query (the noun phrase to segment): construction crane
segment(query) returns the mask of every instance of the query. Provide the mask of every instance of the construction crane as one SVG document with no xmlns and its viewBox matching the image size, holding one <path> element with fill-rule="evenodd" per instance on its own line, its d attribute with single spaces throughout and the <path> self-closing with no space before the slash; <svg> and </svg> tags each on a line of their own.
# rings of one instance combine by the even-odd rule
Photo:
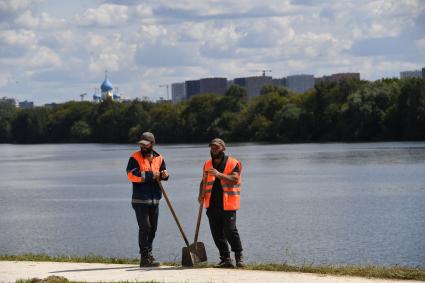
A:
<svg viewBox="0 0 425 283">
<path fill-rule="evenodd" d="M 165 87 L 166 88 L 167 96 L 167 100 L 169 100 L 169 85 L 167 84 L 162 84 L 164 85 L 159 85 L 160 88 Z"/>
<path fill-rule="evenodd" d="M 81 101 L 85 100 L 84 99 L 84 97 L 88 94 L 86 93 L 82 93 L 81 95 L 80 93 Z"/>
<path fill-rule="evenodd" d="M 261 70 L 262 74 L 262 76 L 265 76 L 267 71 L 269 73 L 270 73 L 273 71 L 271 70 Z"/>
<path fill-rule="evenodd" d="M 263 70 L 252 70 L 252 72 L 262 72 L 262 76 L 266 76 L 266 73 L 270 73 L 273 71 L 271 70 L 261 69 Z"/>
</svg>

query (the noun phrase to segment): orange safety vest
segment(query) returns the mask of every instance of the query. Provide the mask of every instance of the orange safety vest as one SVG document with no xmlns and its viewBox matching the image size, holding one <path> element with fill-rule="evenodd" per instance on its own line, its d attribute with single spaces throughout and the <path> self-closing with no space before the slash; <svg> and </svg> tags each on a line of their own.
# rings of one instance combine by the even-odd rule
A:
<svg viewBox="0 0 425 283">
<path fill-rule="evenodd" d="M 129 171 L 127 174 L 128 178 L 129 181 L 135 183 L 140 183 L 144 182 L 144 173 L 142 172 L 150 171 L 155 172 L 159 172 L 161 164 L 162 164 L 163 158 L 161 155 L 155 156 L 154 157 L 151 163 L 150 163 L 148 159 L 144 158 L 140 151 L 137 151 L 132 154 L 132 156 L 138 163 L 140 171 L 143 175 L 140 177 L 133 174 L 133 171 Z"/>
<path fill-rule="evenodd" d="M 240 207 L 240 191 L 241 179 L 242 167 L 240 162 L 234 158 L 229 156 L 224 170 L 223 174 L 227 175 L 231 174 L 236 165 L 239 165 L 239 177 L 237 183 L 233 184 L 225 180 L 220 180 L 223 190 L 223 210 L 238 210 Z M 216 177 L 208 174 L 208 170 L 213 169 L 213 163 L 211 159 L 205 161 L 203 178 L 204 202 L 205 207 L 208 208 L 209 207 L 212 189 Z"/>
</svg>

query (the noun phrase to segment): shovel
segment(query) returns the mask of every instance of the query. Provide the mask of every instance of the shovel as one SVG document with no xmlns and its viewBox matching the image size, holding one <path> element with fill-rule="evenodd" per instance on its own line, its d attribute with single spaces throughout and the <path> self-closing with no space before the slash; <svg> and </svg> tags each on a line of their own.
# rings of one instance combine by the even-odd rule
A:
<svg viewBox="0 0 425 283">
<path fill-rule="evenodd" d="M 198 237 L 201 220 L 204 201 L 202 200 L 199 207 L 197 223 L 195 232 L 194 243 L 192 244 L 188 247 L 184 247 L 183 250 L 183 254 L 189 254 L 187 253 L 195 254 L 197 258 L 195 263 L 203 262 L 207 261 L 207 256 L 204 243 L 196 241 L 198 240 Z M 184 251 L 187 250 L 189 251 Z"/>
<path fill-rule="evenodd" d="M 157 180 L 157 182 L 171 212 L 175 221 L 184 240 L 186 244 L 186 247 L 183 247 L 182 252 L 182 266 L 192 266 L 197 263 L 201 261 L 199 261 L 199 256 L 189 248 L 189 243 L 185 234 L 177 217 L 166 192 L 163 187 L 160 180 Z"/>
</svg>

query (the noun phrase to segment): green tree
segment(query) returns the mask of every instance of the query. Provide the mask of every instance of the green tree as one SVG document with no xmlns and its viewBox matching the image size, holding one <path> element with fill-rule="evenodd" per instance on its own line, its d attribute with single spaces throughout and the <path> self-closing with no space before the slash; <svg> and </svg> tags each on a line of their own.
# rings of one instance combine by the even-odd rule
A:
<svg viewBox="0 0 425 283">
<path fill-rule="evenodd" d="M 185 142 L 202 142 L 210 140 L 215 137 L 216 133 L 211 131 L 211 123 L 218 117 L 216 111 L 216 103 L 220 100 L 220 96 L 212 94 L 207 94 L 203 95 L 198 95 L 191 97 L 191 99 L 183 104 L 181 114 L 182 112 L 181 122 L 182 130 L 185 135 Z"/>
<path fill-rule="evenodd" d="M 397 95 L 393 86 L 377 81 L 377 82 L 366 85 L 356 92 L 348 97 L 347 104 L 343 107 L 342 112 L 345 128 L 344 127 L 343 139 L 348 140 L 358 140 L 362 141 L 371 140 L 377 140 L 382 139 L 384 132 L 384 124 L 386 117 L 386 113 L 390 110 L 392 98 Z"/>
<path fill-rule="evenodd" d="M 81 120 L 85 121 L 93 107 L 93 104 L 89 102 L 67 102 L 51 110 L 46 127 L 47 127 L 47 133 L 49 142 L 65 142 L 73 140 L 75 141 L 76 137 L 71 134 L 71 129 L 75 123 Z"/>
<path fill-rule="evenodd" d="M 0 101 L 0 143 L 9 142 L 11 138 L 11 123 L 16 115 L 17 110 L 15 106 L 8 103 L 4 103 Z"/>
<path fill-rule="evenodd" d="M 170 104 L 164 103 L 155 105 L 150 113 L 152 118 L 152 122 L 150 126 L 150 130 L 155 133 L 156 139 L 164 143 L 173 143 L 178 142 L 182 140 L 183 136 L 182 128 L 180 118 L 181 107 L 177 105 Z"/>
<path fill-rule="evenodd" d="M 12 122 L 11 127 L 11 138 L 13 142 L 20 143 L 37 143 L 46 142 L 46 126 L 48 119 L 48 110 L 44 108 L 34 108 L 36 109 L 25 110 L 19 111 L 16 117 Z"/>
<path fill-rule="evenodd" d="M 79 142 L 84 142 L 88 141 L 91 135 L 91 129 L 88 123 L 84 121 L 80 120 L 80 121 L 75 122 L 71 128 L 71 136 L 72 140 Z"/>
<path fill-rule="evenodd" d="M 402 80 L 399 101 L 397 117 L 402 121 L 402 138 L 409 140 L 421 140 L 425 138 L 425 78 L 411 78 L 413 79 Z"/>
<path fill-rule="evenodd" d="M 288 103 L 283 106 L 275 115 L 273 122 L 272 128 L 277 141 L 282 142 L 293 142 L 302 140 L 303 138 L 301 134 L 299 123 L 300 123 L 300 118 L 302 110 L 299 107 L 292 103 Z"/>
</svg>

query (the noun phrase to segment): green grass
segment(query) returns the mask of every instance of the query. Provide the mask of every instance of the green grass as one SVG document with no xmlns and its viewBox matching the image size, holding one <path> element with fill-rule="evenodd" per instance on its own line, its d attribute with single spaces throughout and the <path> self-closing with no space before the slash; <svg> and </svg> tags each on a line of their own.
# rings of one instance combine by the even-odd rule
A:
<svg viewBox="0 0 425 283">
<path fill-rule="evenodd" d="M 246 269 L 253 270 L 281 271 L 288 272 L 294 272 L 311 273 L 327 275 L 346 276 L 353 276 L 370 278 L 391 279 L 425 281 L 425 269 L 421 268 L 394 266 L 389 267 L 373 266 L 315 266 L 311 265 L 299 266 L 294 266 L 283 264 L 247 264 Z"/>
<path fill-rule="evenodd" d="M 414 280 L 425 281 L 425 269 L 421 268 L 397 266 L 388 267 L 370 266 L 316 266 L 312 265 L 294 266 L 283 264 L 261 264 L 254 263 L 246 265 L 244 269 L 249 270 L 277 271 L 310 273 L 327 275 L 346 276 L 351 276 L 386 279 Z M 138 264 L 138 259 L 120 258 L 109 258 L 93 255 L 82 257 L 60 256 L 51 256 L 40 254 L 25 254 L 21 255 L 0 255 L 0 260 L 17 261 L 39 261 L 62 262 L 74 262 L 97 263 L 124 264 Z M 69 281 L 18 281 L 23 283 L 32 282 L 39 282 L 60 283 Z M 195 268 L 206 268 L 214 266 L 208 263 L 202 263 Z M 173 262 L 169 262 L 163 264 L 177 266 L 180 264 Z"/>
</svg>

